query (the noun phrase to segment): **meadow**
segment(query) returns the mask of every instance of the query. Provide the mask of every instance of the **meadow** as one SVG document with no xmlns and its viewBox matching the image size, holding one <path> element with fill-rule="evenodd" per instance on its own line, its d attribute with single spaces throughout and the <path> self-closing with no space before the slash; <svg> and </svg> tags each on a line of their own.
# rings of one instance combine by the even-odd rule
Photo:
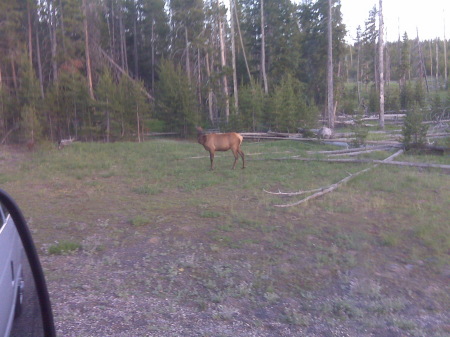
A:
<svg viewBox="0 0 450 337">
<path fill-rule="evenodd" d="M 439 169 L 379 165 L 349 181 L 332 192 L 298 206 L 282 208 L 275 206 L 299 200 L 304 196 L 276 196 L 265 192 L 311 190 L 326 187 L 373 165 L 369 163 L 336 163 L 296 160 L 291 157 L 325 158 L 316 151 L 334 148 L 330 145 L 289 141 L 243 142 L 247 168 L 232 170 L 233 158 L 230 152 L 216 154 L 215 171 L 210 171 L 208 153 L 198 144 L 188 141 L 157 139 L 141 143 L 76 143 L 61 150 L 43 147 L 33 153 L 19 153 L 6 149 L 0 153 L 0 185 L 15 197 L 25 214 L 39 250 L 50 290 L 59 336 L 413 336 L 448 336 L 450 329 L 449 315 L 450 187 L 450 172 Z M 401 155 L 400 161 L 450 164 L 449 156 Z M 365 154 L 363 158 L 384 159 L 393 153 L 385 151 Z"/>
</svg>

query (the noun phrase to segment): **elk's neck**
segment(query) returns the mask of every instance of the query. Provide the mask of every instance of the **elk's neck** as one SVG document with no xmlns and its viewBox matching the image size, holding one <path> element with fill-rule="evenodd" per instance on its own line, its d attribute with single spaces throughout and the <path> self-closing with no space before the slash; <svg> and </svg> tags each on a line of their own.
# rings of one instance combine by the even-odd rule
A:
<svg viewBox="0 0 450 337">
<path fill-rule="evenodd" d="M 198 133 L 197 140 L 199 144 L 203 145 L 205 143 L 206 137 L 204 134 L 200 133 Z"/>
</svg>

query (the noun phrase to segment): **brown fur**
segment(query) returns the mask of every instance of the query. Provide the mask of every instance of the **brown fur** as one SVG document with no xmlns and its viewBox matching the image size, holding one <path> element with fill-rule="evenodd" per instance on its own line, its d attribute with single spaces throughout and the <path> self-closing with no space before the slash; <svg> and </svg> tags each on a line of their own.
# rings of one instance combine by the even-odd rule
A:
<svg viewBox="0 0 450 337">
<path fill-rule="evenodd" d="M 243 139 L 242 135 L 234 132 L 229 133 L 211 134 L 205 134 L 201 127 L 197 127 L 198 134 L 197 139 L 199 144 L 203 145 L 203 146 L 210 154 L 211 170 L 215 169 L 214 168 L 214 156 L 216 151 L 227 151 L 231 149 L 235 158 L 235 160 L 232 168 L 235 169 L 236 163 L 238 160 L 240 155 L 242 159 L 243 163 L 242 168 L 245 168 L 245 163 L 244 154 L 242 150 L 241 151 L 241 146 Z"/>
</svg>

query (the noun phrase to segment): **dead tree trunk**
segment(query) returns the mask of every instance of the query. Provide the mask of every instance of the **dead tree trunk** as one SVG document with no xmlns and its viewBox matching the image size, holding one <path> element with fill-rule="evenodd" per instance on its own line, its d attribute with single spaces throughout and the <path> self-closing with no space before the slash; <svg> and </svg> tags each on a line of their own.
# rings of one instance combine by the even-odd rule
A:
<svg viewBox="0 0 450 337">
<path fill-rule="evenodd" d="M 123 17 L 122 10 L 119 9 L 119 22 L 120 50 L 121 64 L 121 68 L 125 70 L 127 74 L 128 72 L 128 62 L 126 50 L 126 45 L 125 32 L 123 22 Z"/>
<path fill-rule="evenodd" d="M 235 35 L 235 31 L 234 14 L 233 16 L 234 10 L 234 0 L 230 0 L 230 9 L 231 13 L 230 17 L 231 35 L 231 41 L 232 47 L 231 45 L 232 53 L 232 62 L 233 82 L 233 86 L 234 104 L 235 112 L 237 115 L 238 111 L 238 105 L 239 107 L 238 100 L 238 88 L 237 81 L 236 60 L 236 56 Z"/>
<path fill-rule="evenodd" d="M 360 67 L 361 51 L 361 43 L 358 37 L 358 42 L 357 63 L 357 83 L 358 101 L 358 102 L 360 106 L 362 102 L 361 101 L 361 71 Z"/>
<path fill-rule="evenodd" d="M 44 98 L 44 92 L 43 79 L 42 66 L 40 48 L 40 43 L 38 30 L 36 28 L 35 32 L 36 38 L 36 51 L 37 57 L 38 73 L 40 88 L 41 98 Z"/>
<path fill-rule="evenodd" d="M 188 35 L 188 31 L 186 26 L 184 27 L 185 33 L 185 44 L 186 44 L 185 48 L 186 58 L 186 62 L 185 67 L 186 65 L 186 71 L 189 84 L 191 84 L 191 78 L 190 59 L 189 44 Z"/>
<path fill-rule="evenodd" d="M 51 20 L 49 24 L 50 37 L 51 49 L 51 57 L 52 61 L 50 62 L 52 63 L 53 79 L 54 83 L 56 83 L 58 78 L 58 74 L 57 55 L 57 47 L 56 28 L 57 26 L 56 21 L 55 6 L 52 6 L 51 12 L 50 17 L 51 15 Z"/>
<path fill-rule="evenodd" d="M 433 76 L 433 66 L 432 49 L 432 43 L 430 39 L 429 44 L 429 49 L 430 65 L 430 77 L 432 80 Z"/>
<path fill-rule="evenodd" d="M 29 62 L 31 66 L 32 64 L 32 58 L 33 60 L 32 53 L 33 49 L 32 44 L 32 24 L 31 15 L 30 4 L 31 3 L 27 2 L 26 7 L 27 11 L 28 29 L 28 48 Z"/>
<path fill-rule="evenodd" d="M 445 10 L 444 13 L 444 85 L 446 90 L 448 88 L 448 84 L 447 63 L 447 47 L 445 31 L 446 26 L 445 21 Z"/>
<path fill-rule="evenodd" d="M 154 29 L 155 21 L 153 18 L 152 22 L 151 31 L 151 88 L 152 92 L 154 92 L 155 74 L 155 44 Z"/>
<path fill-rule="evenodd" d="M 265 45 L 265 32 L 264 11 L 264 0 L 261 0 L 261 71 L 262 79 L 264 87 L 264 91 L 267 96 L 268 92 L 268 85 L 267 80 L 266 67 L 265 62 L 266 64 Z"/>
<path fill-rule="evenodd" d="M 436 53 L 436 84 L 438 90 L 439 82 L 439 39 L 436 39 L 436 45 L 435 43 Z"/>
<path fill-rule="evenodd" d="M 225 103 L 225 113 L 226 121 L 228 124 L 229 118 L 229 101 L 228 82 L 227 77 L 225 71 L 226 64 L 225 47 L 225 43 L 224 32 L 223 21 L 219 10 L 218 13 L 218 23 L 219 29 L 220 51 L 221 62 L 222 76 L 222 80 L 223 92 Z M 217 5 L 219 9 L 219 1 L 217 1 Z"/>
<path fill-rule="evenodd" d="M 137 14 L 136 12 L 134 13 L 135 17 L 133 21 L 133 49 L 134 69 L 134 78 L 138 79 L 139 77 L 139 66 L 138 53 L 137 38 L 138 40 L 137 33 Z"/>
<path fill-rule="evenodd" d="M 206 69 L 208 78 L 208 108 L 210 121 L 214 124 L 213 102 L 213 94 L 211 80 L 211 72 L 209 58 L 209 53 L 207 52 L 205 56 L 206 65 Z"/>
<path fill-rule="evenodd" d="M 238 15 L 237 8 L 238 7 L 234 6 L 234 11 L 237 27 L 241 46 L 245 64 L 250 83 L 254 83 L 251 80 L 251 75 L 246 54 L 244 45 L 242 35 L 240 28 L 239 16 Z"/>
<path fill-rule="evenodd" d="M 330 129 L 334 129 L 335 116 L 334 115 L 334 95 L 333 90 L 334 92 L 333 79 L 333 67 L 332 44 L 332 1 L 328 0 L 328 46 L 327 69 L 327 89 L 328 93 L 327 97 L 328 97 L 327 107 L 328 119 L 328 126 Z"/>
<path fill-rule="evenodd" d="M 86 65 L 87 79 L 89 91 L 90 98 L 94 100 L 94 95 L 92 77 L 91 65 L 90 56 L 89 37 L 88 26 L 88 17 L 87 19 L 88 12 L 87 7 L 86 0 L 83 0 L 82 6 L 84 15 L 83 22 L 85 37 L 85 51 Z"/>
<path fill-rule="evenodd" d="M 380 129 L 384 129 L 385 125 L 384 120 L 384 105 L 385 101 L 384 92 L 384 43 L 383 39 L 384 31 L 384 27 L 382 9 L 382 0 L 379 0 L 379 68 L 379 76 L 380 100 L 379 123 Z"/>
</svg>

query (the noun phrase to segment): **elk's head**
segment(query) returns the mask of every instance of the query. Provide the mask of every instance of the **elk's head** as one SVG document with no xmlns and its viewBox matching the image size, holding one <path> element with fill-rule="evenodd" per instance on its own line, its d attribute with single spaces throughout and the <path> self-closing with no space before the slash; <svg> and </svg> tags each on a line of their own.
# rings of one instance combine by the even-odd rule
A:
<svg viewBox="0 0 450 337">
<path fill-rule="evenodd" d="M 207 138 L 205 134 L 204 135 L 204 131 L 201 127 L 197 126 L 196 128 L 198 132 L 197 139 L 198 143 L 202 145 L 205 143 Z"/>
</svg>

